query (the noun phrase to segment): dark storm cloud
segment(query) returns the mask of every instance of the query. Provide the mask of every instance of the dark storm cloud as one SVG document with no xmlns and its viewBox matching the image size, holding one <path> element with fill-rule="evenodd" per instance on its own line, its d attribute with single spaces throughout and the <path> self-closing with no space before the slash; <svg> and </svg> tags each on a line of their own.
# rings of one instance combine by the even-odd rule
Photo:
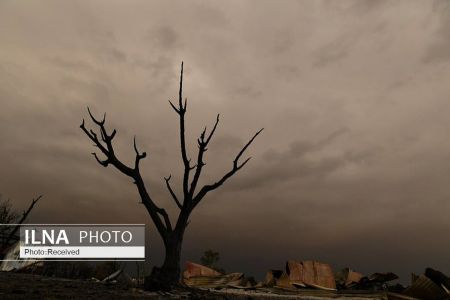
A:
<svg viewBox="0 0 450 300">
<path fill-rule="evenodd" d="M 262 126 L 265 130 L 248 150 L 251 162 L 218 191 L 210 195 L 194 214 L 185 239 L 184 258 L 197 259 L 205 248 L 220 250 L 226 269 L 261 274 L 268 268 L 281 267 L 286 258 L 313 258 L 328 261 L 337 266 L 349 265 L 365 272 L 391 269 L 404 275 L 430 264 L 449 270 L 444 237 L 449 224 L 450 175 L 448 129 L 450 125 L 448 44 L 449 18 L 448 2 L 402 1 L 267 1 L 197 2 L 131 1 L 66 2 L 50 1 L 45 3 L 2 1 L 0 5 L 0 126 L 1 148 L 0 191 L 22 209 L 33 195 L 44 192 L 45 198 L 33 213 L 32 222 L 112 222 L 149 223 L 152 261 L 156 263 L 161 259 L 161 244 L 130 180 L 115 170 L 99 166 L 90 153 L 96 150 L 79 128 L 82 118 L 89 124 L 86 105 L 98 116 L 107 111 L 107 128 L 117 128 L 115 143 L 119 157 L 129 164 L 133 164 L 134 152 L 131 141 L 136 134 L 140 149 L 150 154 L 142 163 L 142 171 L 152 197 L 174 217 L 178 212 L 164 185 L 163 177 L 172 174 L 175 191 L 180 192 L 181 173 L 177 116 L 166 101 L 177 97 L 180 63 L 185 60 L 185 95 L 188 99 L 187 134 L 190 157 L 196 158 L 196 139 L 206 124 L 210 129 L 218 112 L 222 117 L 205 158 L 207 165 L 202 183 L 212 183 L 231 167 L 232 160 L 246 140 Z"/>
</svg>

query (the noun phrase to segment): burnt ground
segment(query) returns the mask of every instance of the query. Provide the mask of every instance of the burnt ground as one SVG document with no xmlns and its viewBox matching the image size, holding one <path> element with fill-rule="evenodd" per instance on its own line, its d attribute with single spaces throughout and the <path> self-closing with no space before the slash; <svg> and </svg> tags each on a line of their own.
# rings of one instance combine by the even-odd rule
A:
<svg viewBox="0 0 450 300">
<path fill-rule="evenodd" d="M 128 288 L 115 284 L 104 284 L 99 282 L 67 279 L 46 277 L 39 275 L 5 272 L 0 272 L 0 299 L 153 299 L 188 299 L 239 300 L 261 299 L 265 300 L 278 299 L 292 300 L 297 299 L 309 300 L 332 299 L 360 300 L 369 299 L 386 299 L 383 294 L 331 294 L 320 291 L 314 291 L 295 292 L 267 290 L 247 291 L 233 289 L 211 290 L 180 290 L 169 293 L 154 293 L 148 292 L 135 288 Z"/>
<path fill-rule="evenodd" d="M 97 282 L 46 277 L 39 275 L 5 272 L 0 272 L 0 299 L 145 299 L 149 299 L 137 291 L 114 285 L 107 285 Z"/>
</svg>

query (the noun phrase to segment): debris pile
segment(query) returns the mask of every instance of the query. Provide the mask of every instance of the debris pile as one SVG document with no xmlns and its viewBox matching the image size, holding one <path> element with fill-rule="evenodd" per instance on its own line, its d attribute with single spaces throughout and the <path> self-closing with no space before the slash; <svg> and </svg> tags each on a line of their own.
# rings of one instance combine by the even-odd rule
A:
<svg viewBox="0 0 450 300">
<path fill-rule="evenodd" d="M 347 268 L 335 273 L 330 265 L 322 262 L 310 260 L 300 261 L 290 260 L 286 262 L 284 270 L 276 269 L 269 270 L 266 274 L 264 281 L 258 283 L 254 280 L 245 277 L 243 273 L 239 273 L 223 274 L 215 270 L 205 266 L 191 262 L 187 262 L 185 271 L 183 273 L 182 283 L 189 287 L 223 289 L 229 288 L 253 290 L 264 290 L 277 293 L 281 291 L 300 292 L 312 291 L 314 290 L 331 293 L 353 292 L 358 291 L 365 293 L 378 292 L 384 293 L 393 288 L 387 283 L 398 278 L 398 276 L 390 272 L 384 273 L 375 273 L 369 276 L 364 276 L 363 274 Z M 402 286 L 400 291 L 405 290 Z"/>
<path fill-rule="evenodd" d="M 424 274 L 420 275 L 412 274 L 412 281 L 410 286 L 400 293 L 392 293 L 388 294 L 388 299 L 392 300 L 411 299 L 434 300 L 439 300 L 450 299 L 450 278 L 441 272 L 431 268 L 427 268 Z"/>
<path fill-rule="evenodd" d="M 183 273 L 183 283 L 188 286 L 191 287 L 216 288 L 219 287 L 241 287 L 243 283 L 244 279 L 243 273 L 237 273 L 223 274 L 211 268 L 187 261 L 186 265 L 186 269 Z"/>
<path fill-rule="evenodd" d="M 358 281 L 351 285 L 352 290 L 353 289 L 366 290 L 385 290 L 389 289 L 387 283 L 394 280 L 398 279 L 397 275 L 391 272 L 386 272 L 388 273 L 375 273 L 367 277 L 368 276 L 364 276 Z"/>
<path fill-rule="evenodd" d="M 336 285 L 338 289 L 350 289 L 356 287 L 364 276 L 363 274 L 354 271 L 349 268 L 344 268 L 343 270 L 339 271 L 335 274 Z"/>
<path fill-rule="evenodd" d="M 265 285 L 270 287 L 275 286 L 278 280 L 280 280 L 281 276 L 284 274 L 282 270 L 269 270 L 266 274 L 265 279 L 264 281 Z"/>
<path fill-rule="evenodd" d="M 275 280 L 275 285 L 280 287 L 289 288 L 304 288 L 308 287 L 334 291 L 336 290 L 336 284 L 334 274 L 330 265 L 315 261 L 307 261 L 297 262 L 290 259 L 286 264 L 285 270 L 278 279 Z"/>
<path fill-rule="evenodd" d="M 188 279 L 192 277 L 205 276 L 217 276 L 222 275 L 221 273 L 211 268 L 198 264 L 188 261 L 186 263 L 185 270 L 183 273 L 183 278 L 184 278 Z"/>
<path fill-rule="evenodd" d="M 375 299 L 402 300 L 450 300 L 450 278 L 441 272 L 428 267 L 422 275 L 412 274 L 411 285 L 406 288 L 399 284 L 394 285 L 390 282 L 399 279 L 397 275 L 391 272 L 380 273 L 378 272 L 368 276 L 347 267 L 335 273 L 330 265 L 322 262 L 310 260 L 301 261 L 287 260 L 284 270 L 274 269 L 268 271 L 263 282 L 257 282 L 251 277 L 245 277 L 243 273 L 233 273 L 225 274 L 208 267 L 188 261 L 182 274 L 181 283 L 188 287 L 205 292 L 214 290 L 229 293 L 283 294 L 292 295 L 322 295 L 327 297 L 360 295 L 362 299 L 369 295 L 380 297 Z M 56 262 L 46 261 L 47 262 L 28 261 L 24 263 L 14 265 L 2 263 L 2 271 L 50 275 L 61 274 L 67 279 L 68 272 L 60 273 L 53 270 L 57 267 L 65 269 L 74 265 L 56 265 Z M 102 280 L 94 278 L 90 280 L 101 283 L 105 286 L 121 286 L 127 288 L 136 287 L 136 283 L 122 268 L 111 273 Z M 70 269 L 77 274 L 77 278 L 83 278 L 79 265 L 77 270 Z M 18 250 L 12 247 L 11 255 Z"/>
</svg>

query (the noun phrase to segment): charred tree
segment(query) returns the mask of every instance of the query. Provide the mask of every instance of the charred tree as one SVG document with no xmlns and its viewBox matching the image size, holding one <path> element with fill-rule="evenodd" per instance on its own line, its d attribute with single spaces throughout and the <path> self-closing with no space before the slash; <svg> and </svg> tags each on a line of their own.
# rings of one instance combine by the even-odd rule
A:
<svg viewBox="0 0 450 300">
<path fill-rule="evenodd" d="M 20 215 L 14 211 L 10 205 L 9 200 L 4 202 L 0 204 L 0 223 L 5 224 L 16 224 L 9 226 L 2 226 L 0 233 L 0 259 L 4 259 L 5 251 L 13 243 L 17 241 L 17 237 L 16 236 L 20 228 L 20 225 L 24 223 L 28 217 L 28 216 L 36 204 L 43 196 L 42 194 L 36 198 L 32 200 L 28 208 L 21 213 L 23 214 Z"/>
<path fill-rule="evenodd" d="M 180 144 L 182 162 L 184 166 L 182 185 L 182 197 L 177 196 L 171 185 L 171 175 L 164 178 L 167 189 L 179 210 L 177 221 L 172 223 L 165 209 L 157 205 L 145 185 L 140 170 L 140 161 L 146 157 L 146 152 L 139 152 L 135 136 L 133 144 L 135 152 L 135 161 L 133 166 L 126 165 L 116 155 L 112 142 L 116 134 L 115 128 L 109 134 L 105 126 L 106 114 L 100 119 L 95 118 L 88 107 L 89 117 L 98 128 L 100 136 L 95 131 L 86 128 L 84 118 L 80 127 L 99 150 L 106 157 L 102 160 L 94 151 L 92 154 L 99 164 L 105 167 L 112 165 L 122 173 L 131 178 L 136 186 L 142 202 L 149 214 L 165 246 L 165 258 L 162 266 L 154 268 L 150 277 L 146 278 L 146 289 L 169 289 L 178 284 L 180 277 L 180 258 L 184 234 L 191 214 L 195 208 L 204 198 L 208 194 L 221 186 L 248 163 L 251 157 L 246 158 L 241 163 L 241 158 L 247 149 L 263 129 L 257 131 L 241 149 L 233 159 L 231 169 L 215 182 L 198 188 L 198 183 L 205 165 L 204 155 L 219 123 L 219 115 L 217 115 L 214 126 L 209 133 L 205 127 L 197 140 L 198 148 L 196 163 L 192 164 L 186 148 L 185 129 L 185 116 L 187 109 L 187 98 L 183 99 L 183 64 L 182 62 L 180 77 L 178 99 L 177 106 L 169 100 L 169 103 L 178 116 L 179 120 Z"/>
</svg>

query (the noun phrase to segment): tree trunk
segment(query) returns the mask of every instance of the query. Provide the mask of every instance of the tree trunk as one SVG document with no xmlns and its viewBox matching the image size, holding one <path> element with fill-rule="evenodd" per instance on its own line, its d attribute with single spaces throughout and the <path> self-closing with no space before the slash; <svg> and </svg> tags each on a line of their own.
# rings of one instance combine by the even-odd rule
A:
<svg viewBox="0 0 450 300">
<path fill-rule="evenodd" d="M 183 182 L 183 198 L 177 196 L 170 184 L 171 175 L 165 179 L 168 190 L 180 211 L 176 225 L 174 230 L 166 210 L 157 205 L 147 191 L 139 169 L 140 161 L 146 157 L 146 152 L 140 153 L 137 147 L 135 138 L 133 144 L 136 155 L 134 167 L 123 163 L 115 154 L 112 141 L 118 131 L 114 130 L 109 135 L 105 127 L 106 113 L 101 120 L 97 120 L 88 108 L 89 115 L 93 122 L 99 127 L 101 139 L 94 130 L 88 130 L 85 126 L 84 118 L 80 127 L 99 150 L 107 157 L 103 160 L 98 157 L 96 152 L 92 153 L 99 164 L 105 167 L 111 165 L 124 174 L 132 178 L 137 188 L 142 201 L 146 208 L 156 228 L 163 239 L 166 250 L 164 264 L 160 267 L 154 267 L 150 276 L 145 278 L 145 288 L 149 290 L 168 290 L 179 284 L 180 276 L 180 256 L 184 232 L 187 226 L 189 217 L 192 211 L 208 193 L 220 187 L 248 163 L 251 157 L 242 162 L 240 160 L 244 153 L 263 129 L 256 132 L 250 140 L 245 144 L 234 158 L 231 170 L 214 183 L 205 185 L 198 190 L 197 186 L 205 163 L 203 159 L 209 143 L 217 127 L 219 120 L 219 115 L 217 115 L 216 122 L 208 135 L 205 128 L 197 140 L 199 149 L 196 163 L 193 167 L 186 148 L 185 129 L 185 116 L 187 104 L 187 98 L 183 101 L 182 91 L 183 83 L 183 62 L 181 68 L 178 104 L 177 108 L 170 100 L 169 103 L 179 116 L 180 126 L 180 147 L 184 167 Z M 195 171 L 191 181 L 189 180 L 191 171 Z"/>
<path fill-rule="evenodd" d="M 150 291 L 163 290 L 170 290 L 180 284 L 180 277 L 181 269 L 180 264 L 181 256 L 181 252 L 183 237 L 183 233 L 179 233 L 173 232 L 166 240 L 164 243 L 165 245 L 165 257 L 163 265 L 160 267 L 154 267 L 152 271 L 151 275 L 145 278 L 145 289 Z"/>
</svg>

